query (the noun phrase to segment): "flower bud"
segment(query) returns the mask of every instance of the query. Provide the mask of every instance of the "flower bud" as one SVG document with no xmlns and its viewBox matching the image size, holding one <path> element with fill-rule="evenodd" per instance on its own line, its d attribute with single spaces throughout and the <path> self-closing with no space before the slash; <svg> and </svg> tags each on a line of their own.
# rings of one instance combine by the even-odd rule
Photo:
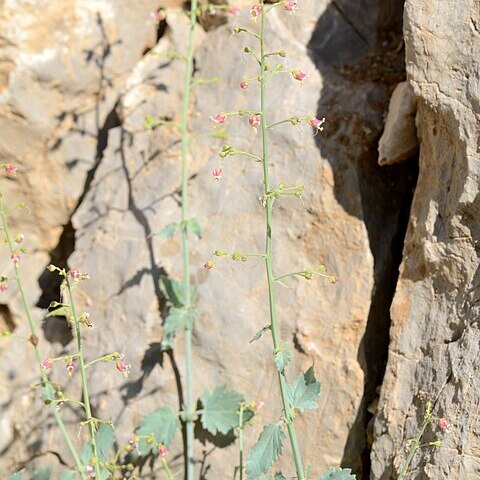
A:
<svg viewBox="0 0 480 480">
<path fill-rule="evenodd" d="M 301 82 L 302 84 L 303 80 L 304 80 L 309 77 L 309 74 L 301 71 L 302 70 L 296 69 L 290 71 L 294 79 Z"/>
<path fill-rule="evenodd" d="M 215 168 L 212 173 L 214 180 L 220 180 L 223 176 L 223 170 L 220 168 Z"/>
<path fill-rule="evenodd" d="M 212 269 L 214 265 L 215 264 L 211 261 L 208 261 L 204 264 L 204 268 L 208 270 Z"/>
<path fill-rule="evenodd" d="M 23 242 L 24 238 L 24 235 L 22 234 L 17 234 L 14 239 L 15 243 L 19 244 Z"/>
<path fill-rule="evenodd" d="M 246 79 L 244 80 L 240 83 L 240 88 L 244 90 L 248 89 L 249 83 Z"/>
<path fill-rule="evenodd" d="M 66 368 L 67 371 L 69 376 L 71 377 L 75 370 L 76 366 L 76 364 L 72 361 L 71 361 L 67 363 Z"/>
<path fill-rule="evenodd" d="M 441 430 L 446 430 L 448 429 L 450 425 L 449 421 L 445 418 L 440 418 L 438 421 L 438 425 Z"/>
<path fill-rule="evenodd" d="M 43 370 L 47 370 L 52 368 L 53 366 L 53 361 L 49 359 L 46 359 L 41 362 L 41 367 Z"/>
</svg>

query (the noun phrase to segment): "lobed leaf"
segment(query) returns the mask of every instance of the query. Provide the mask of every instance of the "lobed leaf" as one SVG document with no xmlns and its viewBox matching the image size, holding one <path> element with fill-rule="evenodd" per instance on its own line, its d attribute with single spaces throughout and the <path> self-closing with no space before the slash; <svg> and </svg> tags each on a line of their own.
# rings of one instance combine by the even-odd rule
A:
<svg viewBox="0 0 480 480">
<path fill-rule="evenodd" d="M 60 475 L 59 480 L 75 480 L 77 479 L 77 475 L 76 471 L 72 470 L 64 470 Z"/>
<path fill-rule="evenodd" d="M 256 444 L 251 449 L 248 454 L 247 463 L 247 469 L 246 469 L 249 480 L 257 479 L 262 474 L 266 473 L 273 464 L 281 456 L 286 435 L 283 431 L 281 424 L 270 424 L 265 426 Z"/>
<path fill-rule="evenodd" d="M 283 373 L 286 367 L 291 360 L 292 360 L 293 356 L 287 349 L 286 345 L 281 345 L 277 351 L 275 353 L 275 365 L 277 369 L 280 373 Z"/>
<path fill-rule="evenodd" d="M 31 476 L 31 480 L 50 480 L 52 471 L 51 467 L 46 467 L 35 471 L 32 477 Z"/>
<path fill-rule="evenodd" d="M 356 480 L 356 476 L 351 473 L 351 469 L 330 468 L 320 479 L 321 480 Z"/>
<path fill-rule="evenodd" d="M 205 391 L 202 397 L 203 411 L 201 419 L 202 426 L 214 436 L 219 432 L 226 435 L 231 429 L 238 425 L 239 420 L 238 413 L 241 402 L 245 399 L 242 395 L 234 391 L 228 391 L 225 385 L 215 387 L 212 393 Z"/>
<path fill-rule="evenodd" d="M 197 219 L 193 218 L 188 221 L 188 229 L 200 239 L 202 235 L 202 232 L 200 224 Z"/>
<path fill-rule="evenodd" d="M 318 407 L 316 401 L 320 394 L 320 382 L 317 381 L 314 375 L 313 365 L 305 373 L 300 375 L 293 384 L 287 386 L 287 395 L 292 409 L 297 409 L 303 412 L 306 409 L 313 409 Z"/>
<path fill-rule="evenodd" d="M 95 437 L 97 448 L 98 457 L 100 461 L 105 461 L 108 457 L 108 453 L 113 447 L 115 439 L 114 434 L 114 429 L 110 425 L 106 424 L 101 424 L 98 430 L 95 434 Z"/>
<path fill-rule="evenodd" d="M 9 480 L 22 480 L 23 476 L 24 472 L 25 474 L 25 469 L 19 470 L 21 471 L 16 472 L 9 477 Z"/>
<path fill-rule="evenodd" d="M 171 223 L 167 225 L 166 226 L 166 227 L 158 233 L 156 235 L 161 238 L 167 239 L 171 239 L 173 236 L 179 224 L 175 223 Z"/>
<path fill-rule="evenodd" d="M 150 414 L 142 418 L 140 422 L 139 427 L 135 432 L 136 435 L 141 436 L 148 436 L 152 435 L 157 443 L 160 443 L 168 447 L 171 443 L 177 430 L 180 426 L 180 423 L 176 415 L 170 407 L 166 406 L 162 406 Z M 154 452 L 156 448 L 156 444 L 148 444 L 147 439 L 140 439 L 138 443 L 141 455 L 146 455 Z"/>
<path fill-rule="evenodd" d="M 171 305 L 178 308 L 186 306 L 186 301 L 184 287 L 183 282 L 167 278 L 166 276 L 162 277 L 162 282 L 164 287 L 165 293 Z"/>
<path fill-rule="evenodd" d="M 43 389 L 43 399 L 45 404 L 51 404 L 53 400 L 54 401 L 56 396 L 56 392 L 54 388 L 51 383 L 46 383 Z"/>
<path fill-rule="evenodd" d="M 163 337 L 161 344 L 162 350 L 168 350 L 173 348 L 173 341 L 176 333 L 186 329 L 189 324 L 194 320 L 196 313 L 195 309 L 178 308 L 172 307 L 164 323 Z"/>
</svg>

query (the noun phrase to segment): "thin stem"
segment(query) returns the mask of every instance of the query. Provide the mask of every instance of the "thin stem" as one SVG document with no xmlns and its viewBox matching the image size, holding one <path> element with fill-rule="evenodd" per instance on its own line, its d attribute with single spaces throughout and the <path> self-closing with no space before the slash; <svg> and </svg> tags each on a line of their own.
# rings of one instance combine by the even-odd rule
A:
<svg viewBox="0 0 480 480">
<path fill-rule="evenodd" d="M 243 434 L 243 417 L 244 407 L 243 402 L 240 406 L 239 417 L 239 480 L 243 480 L 243 453 L 244 449 Z"/>
<path fill-rule="evenodd" d="M 94 459 L 93 464 L 97 478 L 101 478 L 100 468 L 97 448 L 95 436 L 95 420 L 92 415 L 86 375 L 86 370 L 83 349 L 83 345 L 81 337 L 80 325 L 76 311 L 72 286 L 68 274 L 65 277 L 67 287 L 69 295 L 70 304 L 74 325 L 74 330 L 76 339 L 80 372 L 81 374 L 83 399 L 84 403 L 84 409 L 89 428 L 92 452 Z"/>
<path fill-rule="evenodd" d="M 188 219 L 188 147 L 189 143 L 188 132 L 189 103 L 192 84 L 194 36 L 195 32 L 198 0 L 192 0 L 190 7 L 190 22 L 186 61 L 181 126 L 182 177 L 181 210 L 181 216 L 182 226 Z M 192 389 L 192 326 L 190 322 L 186 325 L 185 336 L 185 359 L 186 381 L 186 408 L 187 414 L 185 419 L 186 423 L 186 480 L 193 480 L 194 476 L 194 405 Z M 183 286 L 186 305 L 190 307 L 191 299 L 188 228 L 181 228 L 183 268 Z"/>
<path fill-rule="evenodd" d="M 416 438 L 412 442 L 411 447 L 408 454 L 405 462 L 396 480 L 403 480 L 408 472 L 410 465 L 417 450 L 420 446 L 420 443 L 423 436 L 426 428 L 432 421 L 431 417 L 427 415 L 425 417 L 419 432 Z"/>
<path fill-rule="evenodd" d="M 167 479 L 170 480 L 174 480 L 174 476 L 171 471 L 165 458 L 162 458 L 162 463 L 165 469 L 167 475 Z"/>
<path fill-rule="evenodd" d="M 21 297 L 22 303 L 29 325 L 31 333 L 30 342 L 33 345 L 35 358 L 40 371 L 41 382 L 43 386 L 49 386 L 53 389 L 54 388 L 50 381 L 48 376 L 45 371 L 41 366 L 42 359 L 37 344 L 36 330 L 37 326 L 33 319 L 28 301 L 27 301 L 22 278 L 18 263 L 14 262 L 15 275 L 14 280 L 16 281 Z M 82 479 L 86 479 L 83 465 L 62 419 L 57 409 L 56 405 L 52 402 L 51 407 L 52 413 L 59 428 L 69 451 L 72 457 L 77 469 L 80 474 Z M 3 201 L 0 193 L 0 213 L 2 220 L 2 227 L 11 255 L 15 250 L 8 227 L 7 216 L 4 209 Z"/>
<path fill-rule="evenodd" d="M 262 158 L 256 155 L 244 151 L 240 151 L 240 150 L 235 153 L 247 156 L 252 158 L 255 159 L 256 162 L 262 162 L 263 160 Z"/>
<path fill-rule="evenodd" d="M 276 313 L 276 307 L 274 277 L 272 267 L 272 221 L 273 199 L 267 196 L 266 203 L 266 242 L 265 251 L 266 257 L 265 261 L 268 285 L 269 299 L 270 323 L 274 348 L 275 352 L 280 346 Z M 264 189 L 266 195 L 268 195 L 270 186 L 269 169 L 268 140 L 268 125 L 266 119 L 266 82 L 264 34 L 265 28 L 265 7 L 264 0 L 261 0 L 262 11 L 261 16 L 261 31 L 260 35 L 261 63 L 261 112 L 263 159 Z M 294 425 L 292 421 L 288 420 L 286 424 L 293 453 L 297 477 L 298 480 L 304 480 L 305 476 Z M 278 371 L 278 377 L 284 413 L 285 411 L 286 416 L 290 409 L 286 389 L 286 381 L 284 375 Z"/>
</svg>

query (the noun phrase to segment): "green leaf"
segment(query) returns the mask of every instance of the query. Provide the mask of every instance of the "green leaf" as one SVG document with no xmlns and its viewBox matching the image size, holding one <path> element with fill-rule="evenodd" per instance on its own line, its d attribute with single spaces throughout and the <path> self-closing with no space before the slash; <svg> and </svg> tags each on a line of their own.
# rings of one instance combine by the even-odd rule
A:
<svg viewBox="0 0 480 480">
<path fill-rule="evenodd" d="M 177 430 L 180 426 L 180 423 L 176 415 L 170 407 L 166 406 L 162 406 L 150 414 L 142 418 L 140 422 L 139 427 L 135 432 L 136 435 L 141 436 L 153 436 L 156 442 L 164 445 L 168 447 L 171 443 Z M 146 455 L 151 452 L 153 454 L 157 446 L 154 444 L 148 444 L 146 439 L 139 439 L 139 450 L 142 455 Z"/>
<path fill-rule="evenodd" d="M 275 364 L 277 369 L 281 374 L 285 369 L 286 367 L 293 357 L 293 356 L 287 349 L 286 345 L 281 345 L 275 353 Z"/>
<path fill-rule="evenodd" d="M 251 480 L 255 479 L 262 474 L 267 472 L 274 462 L 276 462 L 281 455 L 282 454 L 283 444 L 286 437 L 280 424 L 270 424 L 265 426 L 256 444 L 251 449 L 249 452 L 247 462 L 247 474 L 249 479 Z"/>
<path fill-rule="evenodd" d="M 185 329 L 194 319 L 196 315 L 196 310 L 192 309 L 178 308 L 172 307 L 164 323 L 163 337 L 161 342 L 162 350 L 168 350 L 173 348 L 173 341 L 176 333 Z"/>
<path fill-rule="evenodd" d="M 202 232 L 200 224 L 197 219 L 193 218 L 188 221 L 188 229 L 200 239 L 202 235 Z"/>
<path fill-rule="evenodd" d="M 302 412 L 306 409 L 313 409 L 318 407 L 316 401 L 320 393 L 320 382 L 317 381 L 314 374 L 313 365 L 303 374 L 298 377 L 293 384 L 287 386 L 287 394 L 291 408 L 300 410 Z"/>
<path fill-rule="evenodd" d="M 22 480 L 25 469 L 23 469 L 13 474 L 9 477 L 9 480 Z"/>
<path fill-rule="evenodd" d="M 234 391 L 227 390 L 225 385 L 215 387 L 212 393 L 205 391 L 202 397 L 203 411 L 201 419 L 202 426 L 214 436 L 218 431 L 225 435 L 234 427 L 238 425 L 238 412 L 240 404 L 244 399 L 242 395 Z"/>
<path fill-rule="evenodd" d="M 263 335 L 263 334 L 271 329 L 270 325 L 269 325 L 262 327 L 254 336 L 250 341 L 249 343 L 251 343 L 255 341 L 260 339 Z"/>
<path fill-rule="evenodd" d="M 356 476 L 351 473 L 351 469 L 347 469 L 331 468 L 319 479 L 322 480 L 356 480 Z"/>
<path fill-rule="evenodd" d="M 98 430 L 95 434 L 95 437 L 97 448 L 98 457 L 101 462 L 107 460 L 109 451 L 113 448 L 114 442 L 115 441 L 114 432 L 113 428 L 107 424 L 101 424 Z"/>
<path fill-rule="evenodd" d="M 77 479 L 77 475 L 76 471 L 72 470 L 64 470 L 61 474 L 59 478 L 59 480 L 75 480 Z"/>
<path fill-rule="evenodd" d="M 35 471 L 31 479 L 32 480 L 50 480 L 51 476 L 51 467 L 46 467 Z"/>
<path fill-rule="evenodd" d="M 165 228 L 155 235 L 165 239 L 171 239 L 173 236 L 175 232 L 178 227 L 178 223 L 169 223 Z"/>
<path fill-rule="evenodd" d="M 92 450 L 90 444 L 86 443 L 85 443 L 82 448 L 80 456 L 81 463 L 85 465 L 90 463 L 90 460 L 93 454 L 92 455 Z"/>
<path fill-rule="evenodd" d="M 172 306 L 180 308 L 181 307 L 186 306 L 186 302 L 183 282 L 170 279 L 166 276 L 162 277 L 162 281 L 165 291 L 167 297 Z"/>
</svg>

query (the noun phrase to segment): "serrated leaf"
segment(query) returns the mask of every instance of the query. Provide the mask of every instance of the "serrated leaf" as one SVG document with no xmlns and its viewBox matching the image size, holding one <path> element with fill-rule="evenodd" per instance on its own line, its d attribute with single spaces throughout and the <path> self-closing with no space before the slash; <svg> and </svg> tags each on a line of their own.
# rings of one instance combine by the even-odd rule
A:
<svg viewBox="0 0 480 480">
<path fill-rule="evenodd" d="M 51 467 L 46 467 L 35 471 L 32 477 L 31 476 L 31 480 L 50 480 L 51 476 L 51 471 L 52 471 Z"/>
<path fill-rule="evenodd" d="M 22 480 L 25 469 L 19 470 L 21 471 L 16 472 L 9 477 L 9 480 Z"/>
<path fill-rule="evenodd" d="M 351 473 L 351 469 L 347 469 L 331 468 L 319 479 L 322 480 L 356 480 L 356 476 Z"/>
<path fill-rule="evenodd" d="M 188 229 L 200 239 L 202 235 L 202 232 L 200 224 L 197 219 L 193 218 L 188 221 Z"/>
<path fill-rule="evenodd" d="M 110 425 L 106 424 L 101 424 L 98 430 L 95 434 L 95 437 L 97 448 L 98 457 L 101 461 L 105 461 L 108 457 L 108 453 L 113 447 L 115 439 L 114 434 L 114 430 Z"/>
<path fill-rule="evenodd" d="M 244 409 L 242 417 L 242 426 L 244 426 L 255 416 L 255 412 L 251 409 L 249 408 L 245 408 L 247 409 Z"/>
<path fill-rule="evenodd" d="M 135 432 L 137 436 L 148 436 L 152 435 L 157 443 L 160 443 L 168 447 L 171 443 L 177 430 L 180 426 L 180 423 L 176 415 L 170 407 L 166 406 L 162 406 L 150 414 L 141 419 L 139 426 Z M 145 439 L 140 439 L 138 443 L 141 455 L 145 455 L 151 452 L 154 453 L 156 446 L 153 444 L 149 445 Z"/>
<path fill-rule="evenodd" d="M 282 345 L 275 353 L 275 365 L 277 369 L 282 374 L 286 367 L 293 357 L 293 355 L 288 351 L 286 346 Z"/>
<path fill-rule="evenodd" d="M 194 320 L 196 313 L 195 309 L 176 308 L 172 307 L 169 312 L 169 314 L 165 320 L 164 325 L 163 336 L 161 344 L 162 350 L 168 350 L 173 348 L 173 341 L 176 333 L 185 329 Z"/>
<path fill-rule="evenodd" d="M 265 426 L 256 444 L 251 449 L 249 452 L 247 462 L 247 469 L 246 469 L 249 480 L 255 479 L 262 474 L 267 472 L 274 462 L 276 462 L 282 453 L 283 446 L 286 436 L 280 424 L 270 424 Z"/>
<path fill-rule="evenodd" d="M 178 223 L 171 223 L 167 225 L 166 226 L 166 227 L 158 233 L 155 235 L 161 238 L 167 239 L 171 239 L 173 236 L 175 232 L 178 227 Z"/>
<path fill-rule="evenodd" d="M 316 400 L 319 396 L 320 392 L 320 382 L 317 381 L 314 374 L 313 365 L 303 374 L 298 377 L 293 384 L 287 386 L 287 394 L 291 408 L 300 410 L 302 412 L 306 409 L 313 409 L 318 407 Z"/>
<path fill-rule="evenodd" d="M 250 341 L 249 343 L 251 343 L 255 341 L 260 339 L 263 335 L 263 334 L 271 329 L 270 325 L 269 325 L 262 327 L 254 336 Z"/>
<path fill-rule="evenodd" d="M 64 470 L 60 475 L 59 480 L 75 480 L 77 479 L 77 475 L 76 471 L 72 470 Z"/>
<path fill-rule="evenodd" d="M 186 302 L 184 289 L 183 282 L 175 280 L 170 279 L 167 277 L 162 277 L 162 281 L 166 295 L 171 305 L 178 308 L 186 306 Z"/>
<path fill-rule="evenodd" d="M 222 385 L 216 387 L 211 394 L 206 390 L 202 397 L 203 411 L 201 419 L 202 426 L 214 436 L 219 432 L 226 435 L 232 428 L 238 425 L 238 412 L 240 404 L 244 399 L 242 395 L 234 391 L 227 390 L 226 386 Z"/>
</svg>

